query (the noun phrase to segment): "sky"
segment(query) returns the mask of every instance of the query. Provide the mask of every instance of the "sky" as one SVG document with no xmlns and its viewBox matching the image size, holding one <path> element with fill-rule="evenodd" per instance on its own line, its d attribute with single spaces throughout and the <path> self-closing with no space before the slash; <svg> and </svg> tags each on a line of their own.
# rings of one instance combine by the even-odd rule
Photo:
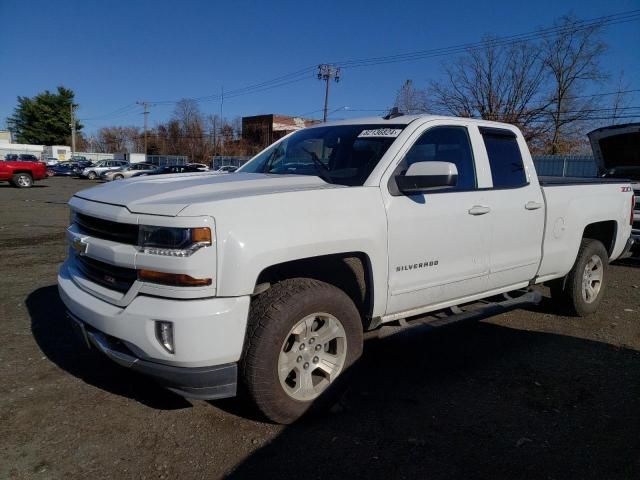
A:
<svg viewBox="0 0 640 480">
<path fill-rule="evenodd" d="M 15 107 L 17 96 L 30 96 L 61 85 L 75 90 L 79 116 L 88 134 L 105 125 L 143 125 L 142 109 L 135 101 L 151 101 L 149 120 L 150 126 L 169 118 L 175 105 L 171 101 L 183 98 L 201 98 L 199 105 L 204 114 L 221 113 L 227 117 L 272 113 L 321 117 L 324 98 L 324 85 L 315 76 L 314 65 L 446 47 L 479 41 L 485 34 L 508 36 L 550 26 L 556 17 L 573 12 L 582 19 L 640 9 L 640 0 L 538 0 L 534 2 L 449 0 L 444 2 L 408 1 L 267 1 L 127 0 L 0 0 L 0 129 Z M 441 56 L 404 62 L 342 69 L 340 83 L 331 83 L 330 117 L 364 116 L 392 105 L 398 88 L 408 78 L 421 88 L 440 76 L 445 58 Z M 601 92 L 616 90 L 621 71 L 630 89 L 640 89 L 640 20 L 608 27 L 603 35 L 609 49 L 601 64 L 611 75 L 610 82 L 597 87 Z M 228 93 L 280 77 L 279 86 L 240 95 Z M 640 106 L 638 91 L 629 99 L 631 106 Z M 228 92 L 222 106 L 219 99 L 221 91 Z"/>
</svg>

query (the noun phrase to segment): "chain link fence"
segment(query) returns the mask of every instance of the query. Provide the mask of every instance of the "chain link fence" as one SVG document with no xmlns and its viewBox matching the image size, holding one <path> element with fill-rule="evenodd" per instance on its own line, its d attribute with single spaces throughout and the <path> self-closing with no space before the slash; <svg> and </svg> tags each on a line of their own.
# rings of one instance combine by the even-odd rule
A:
<svg viewBox="0 0 640 480">
<path fill-rule="evenodd" d="M 176 165 L 183 165 L 189 163 L 189 157 L 181 155 L 147 155 L 146 160 L 147 163 L 151 163 L 155 165 L 161 166 Z"/>
<path fill-rule="evenodd" d="M 212 167 L 214 170 L 218 169 L 223 166 L 234 166 L 239 168 L 252 158 L 251 156 L 214 156 L 212 160 Z"/>
<path fill-rule="evenodd" d="M 540 155 L 532 157 L 536 168 L 537 174 L 541 176 L 555 176 L 578 177 L 593 177 L 597 176 L 597 167 L 593 157 L 588 155 Z"/>
</svg>

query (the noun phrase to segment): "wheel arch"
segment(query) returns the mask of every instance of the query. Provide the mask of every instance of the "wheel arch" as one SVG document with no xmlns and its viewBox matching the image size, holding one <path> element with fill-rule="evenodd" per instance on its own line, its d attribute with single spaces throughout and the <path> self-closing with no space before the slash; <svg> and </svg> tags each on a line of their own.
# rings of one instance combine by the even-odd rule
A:
<svg viewBox="0 0 640 480">
<path fill-rule="evenodd" d="M 335 286 L 345 292 L 353 301 L 360 313 L 364 328 L 368 328 L 373 312 L 374 290 L 372 264 L 369 256 L 363 252 L 345 252 L 297 259 L 275 264 L 264 268 L 257 277 L 255 293 L 260 293 L 266 289 L 272 284 L 290 278 L 310 278 L 322 281 Z"/>
<path fill-rule="evenodd" d="M 609 220 L 596 222 L 586 225 L 586 226 L 583 232 L 582 239 L 592 239 L 600 241 L 604 246 L 609 256 L 611 256 L 615 247 L 618 228 L 617 222 L 614 220 Z"/>
</svg>

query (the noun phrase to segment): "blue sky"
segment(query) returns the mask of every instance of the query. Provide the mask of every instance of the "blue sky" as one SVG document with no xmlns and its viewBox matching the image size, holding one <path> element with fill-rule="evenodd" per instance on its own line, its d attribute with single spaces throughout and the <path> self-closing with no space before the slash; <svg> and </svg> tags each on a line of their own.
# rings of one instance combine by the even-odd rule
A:
<svg viewBox="0 0 640 480">
<path fill-rule="evenodd" d="M 61 84 L 74 90 L 80 107 L 78 114 L 89 133 L 104 125 L 142 125 L 141 108 L 131 105 L 137 100 L 160 101 L 220 94 L 221 87 L 228 91 L 269 80 L 320 63 L 387 55 L 450 46 L 477 41 L 486 33 L 502 36 L 528 32 L 551 24 L 556 17 L 571 12 L 586 19 L 640 8 L 640 0 L 567 0 L 537 0 L 533 2 L 498 1 L 486 2 L 451 0 L 445 2 L 405 1 L 291 1 L 249 2 L 137 0 L 85 1 L 0 0 L 0 78 L 0 126 L 13 109 L 18 95 L 29 96 Z M 418 87 L 437 77 L 443 57 L 344 70 L 339 84 L 333 84 L 329 108 L 350 107 L 334 113 L 334 117 L 365 115 L 365 110 L 389 107 L 404 79 L 412 79 Z M 265 113 L 321 115 L 324 89 L 321 83 L 310 74 L 302 80 L 261 92 L 225 99 L 224 115 L 229 117 Z M 615 80 L 622 70 L 631 88 L 640 88 L 640 20 L 607 28 L 604 37 L 610 48 L 602 64 Z M 170 117 L 173 104 L 158 104 L 151 109 L 150 125 Z M 218 113 L 221 105 L 218 100 L 199 102 L 203 113 Z M 615 89 L 614 81 L 600 87 L 604 91 Z M 640 95 L 635 95 L 630 104 L 640 106 Z"/>
</svg>

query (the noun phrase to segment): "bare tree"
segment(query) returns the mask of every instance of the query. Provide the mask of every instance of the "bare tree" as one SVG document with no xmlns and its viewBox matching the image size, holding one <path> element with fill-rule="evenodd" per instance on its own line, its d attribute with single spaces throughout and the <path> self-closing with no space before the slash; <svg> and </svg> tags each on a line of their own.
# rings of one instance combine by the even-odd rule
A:
<svg viewBox="0 0 640 480">
<path fill-rule="evenodd" d="M 397 93 L 394 105 L 401 112 L 407 114 L 415 114 L 427 112 L 427 92 L 423 89 L 418 89 L 414 87 L 413 82 L 414 81 L 407 79 Z"/>
<path fill-rule="evenodd" d="M 485 119 L 512 123 L 519 126 L 528 140 L 532 140 L 541 135 L 545 127 L 539 122 L 546 106 L 537 99 L 545 80 L 544 64 L 538 49 L 528 42 L 520 42 L 513 44 L 504 44 L 491 37 L 486 37 L 482 47 L 470 49 L 458 59 L 444 64 L 445 80 L 432 82 L 430 86 L 430 95 L 435 109 L 447 114 L 466 117 L 479 117 Z"/>
<path fill-rule="evenodd" d="M 620 117 L 629 104 L 629 98 L 627 92 L 631 87 L 629 83 L 625 80 L 623 71 L 621 71 L 618 80 L 617 90 L 613 96 L 611 104 L 611 124 L 623 123 Z"/>
<path fill-rule="evenodd" d="M 600 66 L 600 59 L 606 50 L 606 46 L 601 39 L 603 24 L 586 25 L 572 16 L 564 16 L 554 23 L 560 32 L 544 37 L 542 44 L 545 70 L 550 74 L 550 92 L 548 100 L 549 137 L 547 141 L 547 153 L 554 154 L 568 152 L 583 139 L 581 123 L 588 119 L 600 103 L 592 96 L 580 95 L 590 85 L 604 81 L 606 77 Z"/>
</svg>

